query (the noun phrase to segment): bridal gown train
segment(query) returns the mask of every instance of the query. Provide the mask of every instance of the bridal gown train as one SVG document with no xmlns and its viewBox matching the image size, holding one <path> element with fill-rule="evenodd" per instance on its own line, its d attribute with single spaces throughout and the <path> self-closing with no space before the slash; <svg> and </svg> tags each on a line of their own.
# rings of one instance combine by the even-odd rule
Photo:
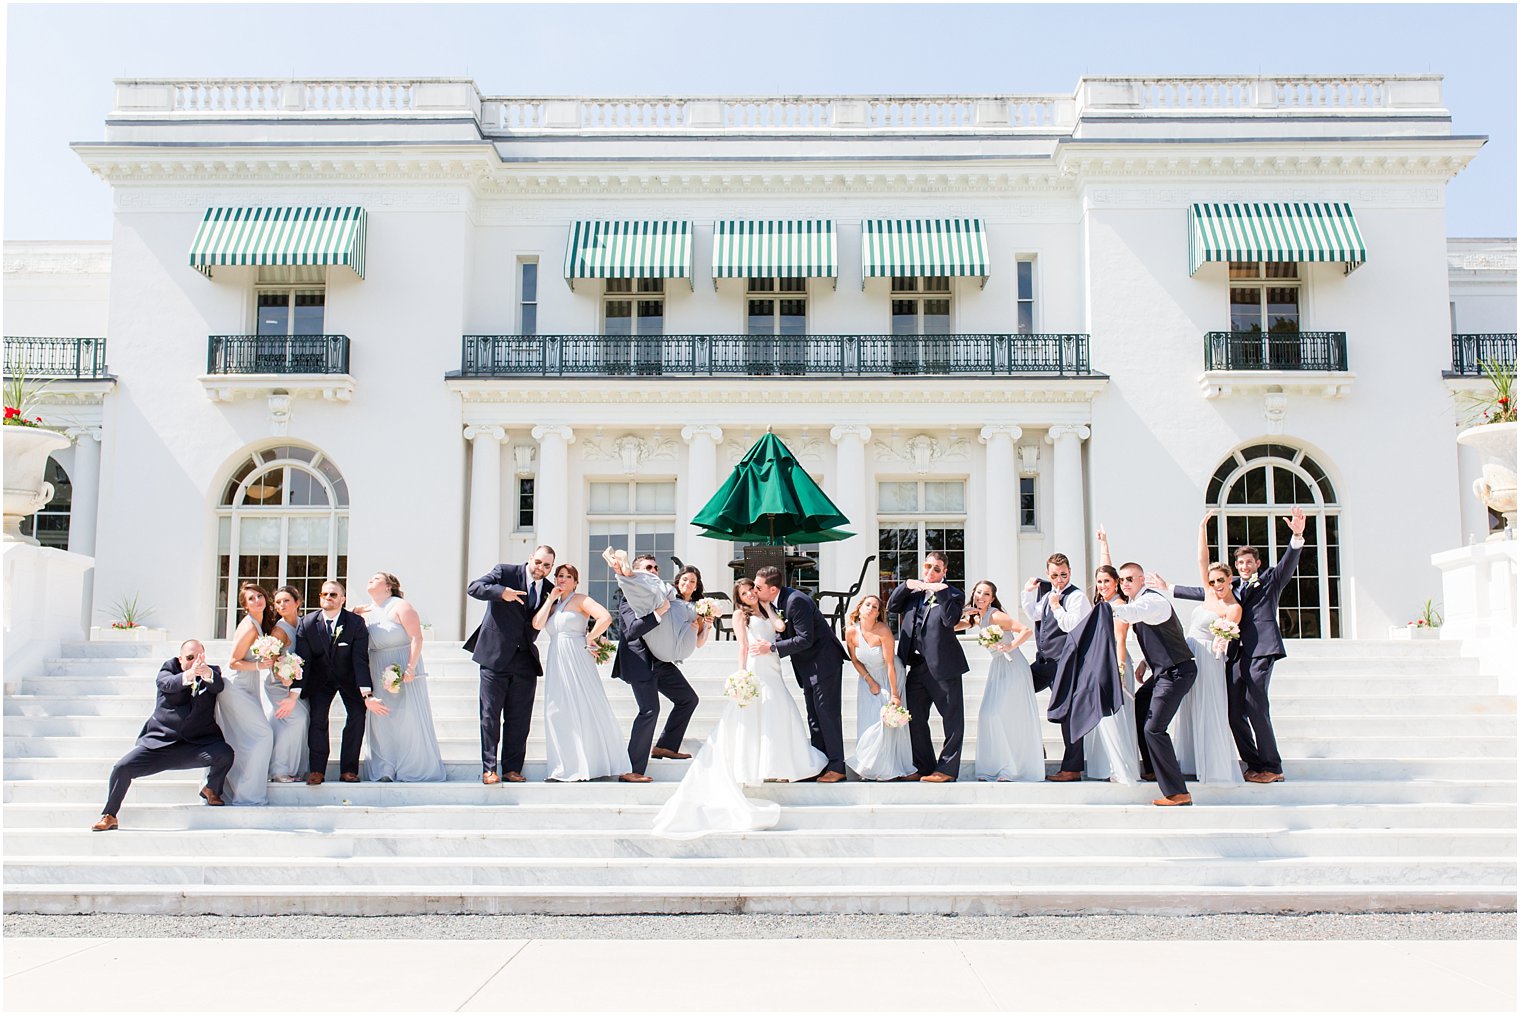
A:
<svg viewBox="0 0 1520 1015">
<path fill-rule="evenodd" d="M 816 777 L 828 763 L 826 756 L 811 745 L 809 731 L 782 673 L 792 668 L 772 653 L 750 657 L 748 665 L 759 688 L 759 697 L 746 707 L 727 700 L 719 722 L 698 753 L 678 788 L 656 816 L 653 833 L 667 838 L 695 838 L 709 833 L 759 830 L 772 827 L 780 820 L 780 806 L 772 802 L 748 800 L 743 793 L 743 784 L 757 784 L 769 780 L 794 781 Z M 773 641 L 776 633 L 762 617 L 749 620 L 749 638 Z"/>
<path fill-rule="evenodd" d="M 1197 781 L 1203 783 L 1244 783 L 1237 759 L 1236 746 L 1228 725 L 1228 690 L 1225 660 L 1214 657 L 1212 646 L 1214 637 L 1207 628 L 1218 615 L 1204 606 L 1199 606 L 1194 611 L 1185 632 L 1197 666 L 1197 678 L 1183 702 L 1173 726 L 1173 738 L 1180 767 L 1184 773 L 1194 773 Z"/>
</svg>

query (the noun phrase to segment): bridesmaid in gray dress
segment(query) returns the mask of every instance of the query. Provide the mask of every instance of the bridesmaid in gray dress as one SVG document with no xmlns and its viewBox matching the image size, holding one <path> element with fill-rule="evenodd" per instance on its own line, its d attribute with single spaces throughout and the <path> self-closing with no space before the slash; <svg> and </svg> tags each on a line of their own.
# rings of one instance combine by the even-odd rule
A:
<svg viewBox="0 0 1520 1015">
<path fill-rule="evenodd" d="M 223 796 L 229 805 L 262 805 L 267 803 L 269 768 L 273 737 L 261 697 L 262 665 L 251 658 L 251 647 L 256 639 L 274 633 L 277 615 L 263 588 L 252 582 L 239 586 L 239 602 L 245 613 L 236 630 L 224 689 L 215 702 L 216 723 L 235 754 L 233 765 L 227 776 Z"/>
<path fill-rule="evenodd" d="M 360 768 L 364 779 L 372 781 L 419 782 L 445 781 L 446 775 L 435 730 L 421 654 L 423 642 L 420 617 L 415 609 L 403 598 L 399 580 L 392 574 L 378 571 L 366 585 L 373 604 L 356 608 L 369 628 L 369 658 L 374 694 L 388 706 L 390 713 L 368 715 L 366 737 L 368 750 Z M 387 685 L 387 669 L 393 664 L 402 668 L 402 685 L 394 693 Z"/>
<path fill-rule="evenodd" d="M 269 723 L 273 733 L 273 746 L 269 769 L 269 780 L 280 783 L 289 783 L 305 778 L 308 759 L 307 737 L 310 707 L 300 697 L 300 688 L 293 689 L 277 677 L 271 668 L 264 683 L 265 694 L 272 710 Z M 279 617 L 274 635 L 284 641 L 287 653 L 295 643 L 295 626 L 299 620 L 301 601 L 300 593 L 294 586 L 284 585 L 277 589 L 272 600 Z"/>
</svg>

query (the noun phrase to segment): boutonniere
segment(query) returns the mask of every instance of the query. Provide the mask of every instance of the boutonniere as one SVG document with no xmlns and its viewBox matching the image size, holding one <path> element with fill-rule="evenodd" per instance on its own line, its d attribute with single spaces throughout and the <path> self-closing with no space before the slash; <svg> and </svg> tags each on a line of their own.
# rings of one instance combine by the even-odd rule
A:
<svg viewBox="0 0 1520 1015">
<path fill-rule="evenodd" d="M 935 591 L 931 592 L 925 601 L 925 605 L 926 609 L 931 609 L 938 605 Z"/>
<path fill-rule="evenodd" d="M 335 643 L 340 637 L 341 638 L 344 632 L 344 626 L 340 624 L 335 627 L 333 634 L 333 639 Z"/>
</svg>

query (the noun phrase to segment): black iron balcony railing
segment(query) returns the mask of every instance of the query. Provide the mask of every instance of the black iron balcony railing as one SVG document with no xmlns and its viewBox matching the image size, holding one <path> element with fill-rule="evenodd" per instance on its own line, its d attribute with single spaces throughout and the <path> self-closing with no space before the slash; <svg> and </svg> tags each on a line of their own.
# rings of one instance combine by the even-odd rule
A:
<svg viewBox="0 0 1520 1015">
<path fill-rule="evenodd" d="M 106 340 L 102 338 L 72 337 L 22 337 L 4 336 L 4 376 L 46 379 L 105 379 L 108 375 L 105 358 Z"/>
<path fill-rule="evenodd" d="M 1091 374 L 1086 334 L 846 335 L 766 336 L 711 334 L 643 336 L 565 335 L 463 335 L 461 377 L 538 376 L 848 376 L 1037 375 L 1082 376 Z"/>
<path fill-rule="evenodd" d="M 304 335 L 282 336 L 240 335 L 212 335 L 208 340 L 207 374 L 349 374 L 349 338 L 345 335 Z"/>
<path fill-rule="evenodd" d="M 1216 371 L 1234 370 L 1291 371 L 1348 371 L 1346 332 L 1278 332 L 1272 333 L 1210 332 L 1205 335 L 1204 353 L 1205 370 Z"/>
<path fill-rule="evenodd" d="M 1478 376 L 1482 374 L 1482 364 L 1490 363 L 1512 369 L 1516 366 L 1517 350 L 1516 333 L 1472 333 L 1452 335 L 1452 363 L 1451 374 L 1459 376 Z"/>
</svg>

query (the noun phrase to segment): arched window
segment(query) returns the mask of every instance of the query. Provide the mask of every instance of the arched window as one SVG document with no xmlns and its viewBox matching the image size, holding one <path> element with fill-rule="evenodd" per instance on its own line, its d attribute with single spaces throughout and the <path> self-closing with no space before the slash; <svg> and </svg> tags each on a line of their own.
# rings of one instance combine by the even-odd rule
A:
<svg viewBox="0 0 1520 1015">
<path fill-rule="evenodd" d="M 36 538 L 42 546 L 66 550 L 68 546 L 72 500 L 72 483 L 66 471 L 54 459 L 49 458 L 46 465 L 44 480 L 53 485 L 53 497 L 41 510 L 23 520 L 20 526 L 21 533 Z"/>
<path fill-rule="evenodd" d="M 215 629 L 230 637 L 237 623 L 236 589 L 244 581 L 258 581 L 272 594 L 275 587 L 289 583 L 301 591 L 304 609 L 315 605 L 322 582 L 331 579 L 347 582 L 348 488 L 339 469 L 319 451 L 289 443 L 255 452 L 235 470 L 224 488 L 218 510 L 218 567 Z"/>
<path fill-rule="evenodd" d="M 1239 450 L 1225 459 L 1215 473 L 1206 493 L 1206 504 L 1220 513 L 1210 525 L 1209 539 L 1213 558 L 1229 561 L 1236 547 L 1250 544 L 1261 554 L 1263 566 L 1274 564 L 1287 549 L 1291 534 L 1284 519 L 1294 505 L 1301 507 L 1308 516 L 1304 546 L 1296 572 L 1282 593 L 1278 618 L 1284 637 L 1297 638 L 1341 637 L 1342 630 L 1341 569 L 1339 519 L 1340 512 L 1333 487 L 1322 468 L 1301 449 L 1281 444 L 1259 444 Z M 1222 524 L 1226 546 L 1219 545 Z"/>
</svg>

